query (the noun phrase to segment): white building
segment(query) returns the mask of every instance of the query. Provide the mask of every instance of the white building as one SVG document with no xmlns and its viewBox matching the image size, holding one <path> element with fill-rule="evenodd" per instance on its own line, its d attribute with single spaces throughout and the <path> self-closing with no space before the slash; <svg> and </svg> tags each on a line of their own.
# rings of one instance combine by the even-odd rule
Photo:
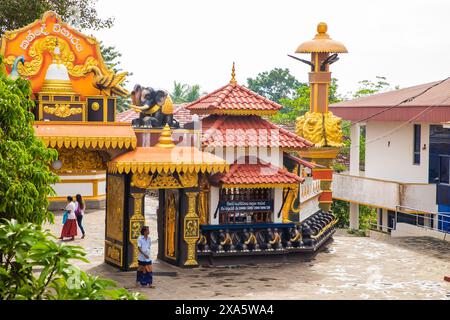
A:
<svg viewBox="0 0 450 320">
<path fill-rule="evenodd" d="M 389 231 L 405 223 L 423 226 L 449 232 L 450 224 L 450 186 L 449 182 L 450 154 L 450 128 L 444 123 L 450 121 L 450 79 L 374 95 L 331 105 L 330 109 L 334 114 L 352 122 L 351 128 L 350 167 L 348 172 L 333 174 L 333 198 L 350 202 L 350 228 L 359 228 L 358 216 L 360 204 L 378 208 L 378 227 L 384 231 Z M 363 125 L 365 129 L 366 140 L 365 153 L 365 171 L 360 171 L 359 151 L 360 153 L 359 138 Z"/>
</svg>

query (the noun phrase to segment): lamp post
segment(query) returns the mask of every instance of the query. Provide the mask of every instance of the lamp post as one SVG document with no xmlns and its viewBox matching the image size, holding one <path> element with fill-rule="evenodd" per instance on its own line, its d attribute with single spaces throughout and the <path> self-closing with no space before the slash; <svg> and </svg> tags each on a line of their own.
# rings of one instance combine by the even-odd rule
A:
<svg viewBox="0 0 450 320">
<path fill-rule="evenodd" d="M 323 192 L 320 196 L 319 200 L 320 208 L 325 211 L 331 210 L 332 196 L 331 186 L 333 170 L 332 167 L 333 162 L 343 144 L 343 139 L 341 123 L 341 119 L 335 116 L 328 110 L 329 102 L 329 90 L 331 82 L 331 73 L 329 70 L 330 65 L 339 60 L 338 53 L 347 53 L 346 47 L 340 42 L 331 39 L 327 32 L 327 27 L 326 23 L 322 22 L 317 25 L 317 33 L 313 39 L 302 43 L 295 52 L 311 54 L 310 60 L 306 60 L 290 55 L 289 56 L 304 63 L 309 65 L 311 69 L 309 73 L 310 95 L 310 110 L 304 115 L 297 118 L 296 123 L 296 133 L 300 136 L 314 143 L 314 147 L 299 152 L 300 156 L 323 166 L 325 168 L 316 168 L 312 170 L 313 179 L 321 179 L 321 188 Z"/>
</svg>

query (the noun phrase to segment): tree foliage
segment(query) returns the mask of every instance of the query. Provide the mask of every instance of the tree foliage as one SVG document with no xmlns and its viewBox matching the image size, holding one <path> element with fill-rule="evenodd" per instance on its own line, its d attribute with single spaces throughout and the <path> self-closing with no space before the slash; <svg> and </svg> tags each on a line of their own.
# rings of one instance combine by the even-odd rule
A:
<svg viewBox="0 0 450 320">
<path fill-rule="evenodd" d="M 296 118 L 306 113 L 310 108 L 310 87 L 306 84 L 301 84 L 296 90 L 293 98 L 280 98 L 280 104 L 284 107 L 281 111 L 271 117 L 271 120 L 277 123 L 288 125 L 294 125 Z M 329 89 L 329 104 L 341 101 L 341 99 L 337 92 L 338 85 L 337 84 L 337 79 L 333 78 L 332 79 Z"/>
<path fill-rule="evenodd" d="M 133 294 L 122 288 L 116 289 L 116 282 L 88 275 L 70 262 L 71 259 L 90 262 L 85 258 L 86 254 L 82 247 L 59 244 L 52 240 L 53 236 L 47 231 L 43 231 L 40 226 L 30 223 L 21 224 L 14 220 L 3 220 L 0 224 L 0 250 L 3 254 L 3 258 L 0 264 L 0 300 L 40 300 L 44 299 L 53 300 L 75 300 L 87 299 L 91 300 L 118 299 L 134 300 L 143 298 L 140 294 Z"/>
<path fill-rule="evenodd" d="M 375 81 L 369 80 L 363 80 L 358 82 L 359 86 L 359 88 L 352 94 L 353 98 L 358 98 L 371 95 L 374 94 L 385 92 L 392 89 L 390 83 L 388 82 L 386 77 L 382 76 L 376 76 L 376 80 Z M 399 88 L 398 84 L 394 89 L 399 89 Z"/>
<path fill-rule="evenodd" d="M 173 103 L 186 103 L 196 101 L 203 95 L 207 93 L 201 93 L 201 89 L 199 85 L 193 85 L 183 84 L 179 82 L 174 81 L 174 86 L 172 91 L 170 94 Z"/>
<path fill-rule="evenodd" d="M 35 104 L 30 100 L 31 90 L 29 81 L 20 78 L 14 81 L 10 79 L 4 73 L 0 75 L 0 218 L 13 218 L 21 222 L 33 222 L 39 224 L 45 221 L 53 221 L 53 214 L 47 210 L 48 204 L 47 196 L 55 194 L 50 185 L 58 181 L 58 177 L 51 172 L 49 167 L 52 162 L 57 159 L 57 152 L 44 146 L 43 142 L 35 137 L 33 127 L 34 115 L 30 112 Z"/>
<path fill-rule="evenodd" d="M 112 70 L 116 73 L 119 73 L 123 71 L 121 64 L 120 59 L 123 55 L 113 46 L 107 46 L 102 42 L 100 40 L 100 50 L 104 61 L 107 67 Z M 130 104 L 131 104 L 131 100 L 130 96 L 123 97 L 119 96 L 117 98 L 117 111 L 120 112 L 124 111 L 128 109 Z M 126 86 L 129 80 L 125 80 L 121 85 Z M 131 76 L 133 73 L 129 72 L 127 76 Z"/>
<path fill-rule="evenodd" d="M 45 11 L 52 10 L 58 13 L 65 22 L 74 27 L 81 29 L 91 29 L 98 30 L 104 28 L 109 28 L 112 26 L 114 19 L 110 18 L 103 19 L 99 17 L 95 8 L 96 0 L 8 0 L 2 0 L 0 3 L 0 35 L 9 30 L 17 29 L 33 22 L 37 19 L 40 19 Z"/>
<path fill-rule="evenodd" d="M 273 70 L 259 73 L 255 79 L 249 78 L 247 80 L 247 85 L 249 89 L 275 102 L 280 103 L 282 99 L 291 99 L 298 95 L 297 89 L 306 85 L 306 84 L 299 82 L 294 76 L 290 74 L 289 69 L 274 68 Z"/>
</svg>

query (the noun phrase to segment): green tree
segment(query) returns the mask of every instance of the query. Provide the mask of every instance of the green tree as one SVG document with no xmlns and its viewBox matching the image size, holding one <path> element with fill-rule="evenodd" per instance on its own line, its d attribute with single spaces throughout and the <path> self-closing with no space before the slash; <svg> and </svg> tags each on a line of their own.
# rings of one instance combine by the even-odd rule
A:
<svg viewBox="0 0 450 320">
<path fill-rule="evenodd" d="M 55 11 L 61 16 L 62 20 L 75 27 L 82 29 L 91 29 L 98 30 L 104 28 L 109 28 L 112 26 L 114 19 L 110 18 L 103 19 L 99 17 L 95 7 L 96 0 L 8 0 L 2 0 L 0 3 L 0 35 L 9 30 L 17 29 L 35 21 L 36 19 L 40 19 L 44 12 L 51 10 Z"/>
<path fill-rule="evenodd" d="M 30 100 L 31 90 L 29 81 L 20 78 L 14 81 L 10 79 L 3 72 L 0 76 L 0 218 L 13 218 L 21 222 L 33 222 L 39 224 L 45 221 L 53 221 L 53 214 L 47 210 L 48 204 L 47 196 L 55 194 L 50 185 L 58 181 L 58 177 L 51 172 L 49 167 L 52 162 L 57 159 L 57 153 L 55 149 L 46 148 L 42 141 L 35 137 L 33 127 L 34 115 L 30 112 L 35 104 Z"/>
<path fill-rule="evenodd" d="M 183 84 L 176 81 L 174 81 L 174 86 L 172 92 L 170 93 L 173 103 L 177 104 L 180 103 L 185 103 L 192 102 L 199 99 L 202 95 L 206 94 L 205 92 L 201 93 L 201 89 L 199 85 L 193 85 Z"/>
<path fill-rule="evenodd" d="M 116 283 L 110 280 L 98 278 L 87 274 L 71 263 L 72 259 L 87 262 L 85 250 L 78 246 L 70 246 L 63 244 L 59 244 L 52 240 L 53 236 L 47 231 L 43 231 L 40 226 L 30 223 L 21 224 L 14 220 L 3 220 L 0 224 L 0 250 L 4 255 L 0 263 L 0 300 L 56 300 L 75 300 L 87 299 L 92 300 L 115 299 L 134 300 L 144 298 L 139 294 L 133 294 L 122 288 L 116 289 Z"/>
<path fill-rule="evenodd" d="M 301 84 L 296 90 L 295 94 L 293 98 L 280 98 L 280 104 L 284 107 L 281 111 L 271 117 L 271 120 L 277 123 L 288 125 L 294 125 L 296 118 L 306 113 L 310 108 L 310 87 L 306 84 Z M 329 103 L 333 103 L 341 101 L 341 99 L 337 92 L 338 85 L 337 83 L 337 79 L 333 78 L 332 79 L 329 90 Z"/>
<path fill-rule="evenodd" d="M 259 73 L 255 79 L 249 78 L 247 80 L 247 85 L 249 89 L 275 102 L 280 103 L 282 99 L 291 99 L 298 95 L 297 89 L 305 85 L 299 82 L 294 76 L 290 74 L 289 69 L 274 68 L 274 69 L 265 72 Z"/>
<path fill-rule="evenodd" d="M 359 86 L 359 88 L 352 94 L 353 98 L 358 98 L 379 93 L 388 91 L 388 90 L 392 89 L 390 84 L 391 83 L 387 82 L 387 78 L 383 76 L 376 76 L 376 80 L 375 81 L 369 80 L 363 80 L 358 82 Z M 395 88 L 395 89 L 399 89 L 399 88 L 398 84 Z"/>
<path fill-rule="evenodd" d="M 112 70 L 116 73 L 122 72 L 123 70 L 121 66 L 120 57 L 121 59 L 122 55 L 114 46 L 107 46 L 102 42 L 100 40 L 100 50 L 104 61 L 107 67 Z M 119 96 L 117 98 L 117 111 L 120 112 L 124 111 L 128 109 L 130 104 L 131 104 L 131 100 L 130 96 L 123 97 Z M 125 80 L 121 85 L 125 87 L 128 83 L 128 80 Z M 131 76 L 133 73 L 129 72 L 127 76 Z"/>
</svg>

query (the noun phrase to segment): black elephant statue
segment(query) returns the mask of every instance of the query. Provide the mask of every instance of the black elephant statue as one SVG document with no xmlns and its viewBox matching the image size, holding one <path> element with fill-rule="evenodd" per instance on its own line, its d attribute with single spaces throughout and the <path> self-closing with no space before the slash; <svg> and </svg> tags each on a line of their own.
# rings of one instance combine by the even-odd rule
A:
<svg viewBox="0 0 450 320">
<path fill-rule="evenodd" d="M 162 90 L 155 90 L 150 87 L 143 87 L 137 83 L 131 93 L 132 104 L 132 108 L 140 112 L 139 117 L 131 121 L 134 127 L 153 128 L 161 128 L 167 124 L 172 128 L 179 128 L 179 123 L 173 116 L 173 103 L 168 93 Z"/>
</svg>

